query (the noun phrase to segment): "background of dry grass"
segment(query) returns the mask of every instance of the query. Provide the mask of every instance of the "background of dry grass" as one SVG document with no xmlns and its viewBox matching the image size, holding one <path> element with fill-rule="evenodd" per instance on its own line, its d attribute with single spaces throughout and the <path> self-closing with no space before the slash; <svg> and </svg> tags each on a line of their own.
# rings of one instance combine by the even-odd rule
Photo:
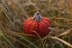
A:
<svg viewBox="0 0 72 48">
<path fill-rule="evenodd" d="M 0 48 L 72 48 L 72 0 L 0 0 Z M 43 38 L 39 38 L 41 37 L 37 38 L 33 37 L 34 38 L 28 37 L 31 35 L 24 34 L 23 31 L 23 24 L 24 20 L 25 20 L 31 16 L 33 16 L 36 11 L 40 11 L 42 15 L 51 19 L 52 21 L 51 31 L 49 35 Z"/>
</svg>

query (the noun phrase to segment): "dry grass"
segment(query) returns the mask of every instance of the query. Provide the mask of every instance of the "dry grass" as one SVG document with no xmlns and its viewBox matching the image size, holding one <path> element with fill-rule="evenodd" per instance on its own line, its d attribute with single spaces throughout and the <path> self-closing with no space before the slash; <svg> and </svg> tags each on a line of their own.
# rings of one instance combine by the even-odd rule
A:
<svg viewBox="0 0 72 48">
<path fill-rule="evenodd" d="M 72 1 L 70 0 L 0 0 L 0 48 L 72 48 Z M 33 38 L 29 37 L 33 35 L 24 34 L 23 31 L 23 24 L 24 20 L 25 20 L 31 16 L 33 16 L 36 11 L 40 11 L 42 15 L 51 19 L 52 21 L 51 31 L 48 36 L 47 36 L 43 38 L 40 37 L 36 38 L 33 36 Z"/>
</svg>

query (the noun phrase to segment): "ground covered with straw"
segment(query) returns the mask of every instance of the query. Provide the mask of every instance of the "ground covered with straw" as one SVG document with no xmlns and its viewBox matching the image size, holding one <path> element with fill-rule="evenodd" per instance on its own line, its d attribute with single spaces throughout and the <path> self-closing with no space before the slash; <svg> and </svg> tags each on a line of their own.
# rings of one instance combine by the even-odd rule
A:
<svg viewBox="0 0 72 48">
<path fill-rule="evenodd" d="M 72 0 L 0 0 L 0 48 L 72 48 Z M 46 17 L 50 18 L 52 22 L 51 29 L 50 33 L 46 36 L 43 38 L 39 37 L 37 38 L 33 37 L 29 37 L 32 35 L 24 34 L 23 27 L 24 20 L 25 20 L 31 16 L 32 16 L 34 15 L 36 11 L 40 11 L 41 14 Z"/>
</svg>

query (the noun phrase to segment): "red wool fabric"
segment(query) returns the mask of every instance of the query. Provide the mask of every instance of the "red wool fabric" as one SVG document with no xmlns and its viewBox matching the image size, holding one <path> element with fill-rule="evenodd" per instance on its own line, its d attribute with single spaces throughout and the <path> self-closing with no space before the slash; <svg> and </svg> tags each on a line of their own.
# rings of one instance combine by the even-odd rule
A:
<svg viewBox="0 0 72 48">
<path fill-rule="evenodd" d="M 27 20 L 25 20 L 25 22 L 24 22 L 24 31 L 26 34 L 30 34 L 31 35 L 37 36 L 37 34 L 39 34 L 40 35 L 40 37 L 43 37 L 49 34 L 50 31 L 49 27 L 51 26 L 51 22 L 50 19 L 48 19 L 47 17 L 41 17 L 41 21 L 38 22 L 38 21 L 34 20 L 33 18 L 35 17 L 30 17 L 30 18 L 28 18 Z M 35 33 L 35 32 L 37 32 Z M 36 34 L 36 33 L 38 33 Z M 35 19 L 36 19 L 36 18 Z"/>
</svg>

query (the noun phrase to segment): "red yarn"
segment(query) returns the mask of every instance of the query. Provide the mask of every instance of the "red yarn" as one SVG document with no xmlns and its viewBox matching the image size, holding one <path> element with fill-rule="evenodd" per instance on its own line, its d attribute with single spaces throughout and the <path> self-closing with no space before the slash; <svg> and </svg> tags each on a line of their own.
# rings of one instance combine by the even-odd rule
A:
<svg viewBox="0 0 72 48">
<path fill-rule="evenodd" d="M 39 34 L 41 37 L 43 37 L 49 34 L 50 30 L 49 28 L 51 26 L 51 22 L 50 19 L 48 19 L 47 17 L 41 17 L 37 20 L 38 17 L 36 18 L 36 17 L 35 18 L 33 17 L 28 18 L 27 20 L 25 20 L 25 22 L 24 22 L 24 31 L 26 34 L 34 35 L 37 36 L 37 34 Z M 39 19 L 42 19 L 38 22 Z M 34 32 L 34 31 L 36 31 Z M 35 33 L 35 32 L 37 32 Z M 38 33 L 36 34 L 36 33 Z"/>
</svg>

